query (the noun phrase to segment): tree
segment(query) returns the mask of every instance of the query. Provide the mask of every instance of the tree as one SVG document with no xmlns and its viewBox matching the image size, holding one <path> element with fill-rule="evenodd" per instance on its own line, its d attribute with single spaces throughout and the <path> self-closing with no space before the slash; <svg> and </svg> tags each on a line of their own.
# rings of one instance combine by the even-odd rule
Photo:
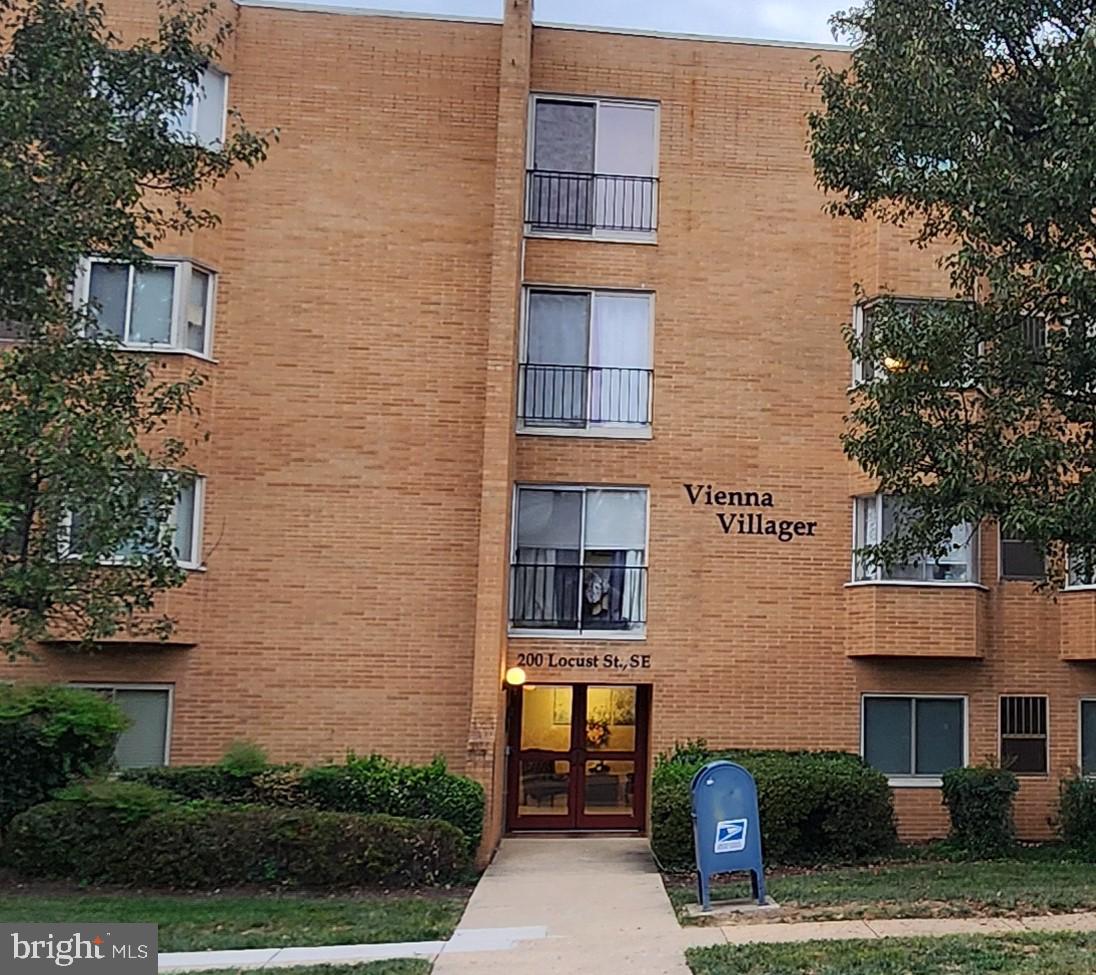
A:
<svg viewBox="0 0 1096 975">
<path fill-rule="evenodd" d="M 183 583 L 169 522 L 178 491 L 187 484 L 186 439 L 198 435 L 196 420 L 185 437 L 181 421 L 196 414 L 194 394 L 203 378 L 195 373 L 168 382 L 159 378 L 153 357 L 119 348 L 116 338 L 96 330 L 96 309 L 74 306 L 72 288 L 81 261 L 89 255 L 143 267 L 157 242 L 170 233 L 185 234 L 217 224 L 218 216 L 195 202 L 195 193 L 265 158 L 271 134 L 254 133 L 231 111 L 227 137 L 211 144 L 181 133 L 178 120 L 200 93 L 203 69 L 218 56 L 230 29 L 214 17 L 214 4 L 189 9 L 182 0 L 168 0 L 160 6 L 157 36 L 125 45 L 107 26 L 103 8 L 96 0 L 0 0 L 0 334 L 13 338 L 0 353 L 0 648 L 13 658 L 52 634 L 90 644 L 125 630 L 133 639 L 170 633 L 172 620 L 151 614 L 158 593 Z"/>
<path fill-rule="evenodd" d="M 871 0 L 833 19 L 834 33 L 854 43 L 850 63 L 817 68 L 822 109 L 809 117 L 810 147 L 818 180 L 834 216 L 879 221 L 903 228 L 917 245 L 948 244 L 946 264 L 955 300 L 917 307 L 886 300 L 872 311 L 870 334 L 845 333 L 852 354 L 885 365 L 856 388 L 843 440 L 845 452 L 880 482 L 880 490 L 905 497 L 897 535 L 865 553 L 875 563 L 894 564 L 925 552 L 940 556 L 949 544 L 951 526 L 996 518 L 1008 536 L 1026 538 L 1051 555 L 1049 581 L 1060 585 L 1066 570 L 1063 548 L 1079 574 L 1089 577 L 1096 566 L 1096 268 L 1096 20 L 1091 3 L 1066 0 Z"/>
</svg>

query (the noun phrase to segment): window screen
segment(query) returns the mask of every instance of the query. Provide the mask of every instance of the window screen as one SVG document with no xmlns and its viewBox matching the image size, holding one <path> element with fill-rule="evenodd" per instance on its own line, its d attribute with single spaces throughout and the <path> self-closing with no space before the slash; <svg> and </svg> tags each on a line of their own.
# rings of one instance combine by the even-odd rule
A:
<svg viewBox="0 0 1096 975">
<path fill-rule="evenodd" d="M 1043 557 L 1034 543 L 1025 540 L 1002 536 L 1000 552 L 1001 562 L 1000 573 L 1002 578 L 1017 580 L 1042 580 L 1045 576 L 1045 566 Z"/>
<path fill-rule="evenodd" d="M 1000 703 L 1001 751 L 1001 765 L 1017 774 L 1045 774 L 1048 768 L 1047 747 L 1047 698 L 1039 696 L 1011 696 L 1002 698 Z"/>
</svg>

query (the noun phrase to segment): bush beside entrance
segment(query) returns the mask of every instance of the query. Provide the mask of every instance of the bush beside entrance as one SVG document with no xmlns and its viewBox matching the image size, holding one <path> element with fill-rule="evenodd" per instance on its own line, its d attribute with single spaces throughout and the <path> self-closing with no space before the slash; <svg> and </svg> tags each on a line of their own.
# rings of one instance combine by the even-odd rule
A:
<svg viewBox="0 0 1096 975">
<path fill-rule="evenodd" d="M 694 774 L 707 762 L 721 757 L 741 764 L 754 775 L 758 787 L 763 849 L 767 864 L 792 864 L 852 863 L 890 852 L 897 843 L 893 798 L 885 776 L 852 754 L 828 752 L 740 751 L 710 752 L 703 744 L 691 743 L 657 759 L 652 781 L 651 848 L 662 869 L 672 871 L 692 870 L 695 866 L 690 787 Z"/>
</svg>

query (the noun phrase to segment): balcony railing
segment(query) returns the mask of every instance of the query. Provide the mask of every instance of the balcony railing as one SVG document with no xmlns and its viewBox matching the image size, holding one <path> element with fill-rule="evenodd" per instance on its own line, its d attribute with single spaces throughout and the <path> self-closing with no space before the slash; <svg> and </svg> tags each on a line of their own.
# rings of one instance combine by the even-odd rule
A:
<svg viewBox="0 0 1096 975">
<path fill-rule="evenodd" d="M 547 232 L 592 234 L 596 232 L 652 234 L 658 227 L 659 179 L 651 177 L 531 170 L 527 172 L 526 223 L 533 229 Z"/>
<path fill-rule="evenodd" d="M 651 424 L 651 401 L 652 371 L 648 369 L 524 363 L 520 365 L 518 415 L 520 425 L 582 429 L 593 425 L 641 428 Z"/>
<path fill-rule="evenodd" d="M 511 608 L 510 619 L 512 628 L 577 631 L 604 630 L 626 631 L 642 629 L 646 621 L 646 565 L 557 565 L 525 563 L 512 564 Z"/>
</svg>

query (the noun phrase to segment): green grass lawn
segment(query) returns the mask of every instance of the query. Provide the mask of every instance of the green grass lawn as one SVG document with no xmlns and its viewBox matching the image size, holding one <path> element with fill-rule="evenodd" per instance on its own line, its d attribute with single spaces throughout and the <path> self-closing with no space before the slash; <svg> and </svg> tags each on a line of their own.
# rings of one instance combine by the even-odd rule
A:
<svg viewBox="0 0 1096 975">
<path fill-rule="evenodd" d="M 1096 944 L 1095 935 L 1033 935 L 887 939 L 876 941 L 849 941 L 737 946 L 725 945 L 687 951 L 687 960 L 694 975 L 992 975 L 1091 975 Z"/>
<path fill-rule="evenodd" d="M 1096 868 L 1092 864 L 1057 861 L 1035 852 L 1013 860 L 968 863 L 940 861 L 883 864 L 877 867 L 832 869 L 795 873 L 776 873 L 767 880 L 768 892 L 794 920 L 861 918 L 1017 915 L 1096 910 Z M 695 885 L 672 878 L 667 883 L 672 902 L 679 908 L 696 900 Z M 730 885 L 718 884 L 712 889 L 714 901 L 749 896 L 747 880 Z"/>
<path fill-rule="evenodd" d="M 429 961 L 414 959 L 400 959 L 372 962 L 358 965 L 338 966 L 323 966 L 295 967 L 283 970 L 294 975 L 429 975 L 433 966 Z M 254 969 L 225 969 L 201 973 L 203 975 L 254 975 Z"/>
<path fill-rule="evenodd" d="M 351 897 L 328 898 L 291 895 L 172 895 L 133 893 L 35 892 L 35 888 L 0 887 L 0 920 L 7 922 L 156 922 L 159 926 L 159 951 L 173 951 L 439 940 L 449 938 L 459 919 L 470 891 L 464 890 L 417 894 L 367 894 Z"/>
</svg>

